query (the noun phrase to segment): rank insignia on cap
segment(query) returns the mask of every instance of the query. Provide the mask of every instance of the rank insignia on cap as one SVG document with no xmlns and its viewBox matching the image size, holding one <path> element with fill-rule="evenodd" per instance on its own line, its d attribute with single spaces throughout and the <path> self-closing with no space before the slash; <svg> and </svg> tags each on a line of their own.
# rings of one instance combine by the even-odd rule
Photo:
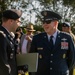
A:
<svg viewBox="0 0 75 75">
<path fill-rule="evenodd" d="M 47 12 L 45 11 L 43 12 L 44 16 L 47 16 Z"/>
</svg>

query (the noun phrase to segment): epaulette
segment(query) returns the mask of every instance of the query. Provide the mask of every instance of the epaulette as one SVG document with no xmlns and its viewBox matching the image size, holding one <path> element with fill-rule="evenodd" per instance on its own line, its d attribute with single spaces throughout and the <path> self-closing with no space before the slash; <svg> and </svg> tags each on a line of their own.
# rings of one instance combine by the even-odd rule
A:
<svg viewBox="0 0 75 75">
<path fill-rule="evenodd" d="M 5 38 L 6 36 L 6 34 L 2 31 L 0 31 L 0 35 L 1 33 Z"/>
</svg>

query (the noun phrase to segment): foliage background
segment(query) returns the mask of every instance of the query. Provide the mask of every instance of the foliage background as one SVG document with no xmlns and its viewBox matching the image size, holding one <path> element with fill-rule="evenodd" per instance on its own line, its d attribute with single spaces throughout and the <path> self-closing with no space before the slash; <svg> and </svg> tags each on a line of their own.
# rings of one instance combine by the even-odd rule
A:
<svg viewBox="0 0 75 75">
<path fill-rule="evenodd" d="M 58 29 L 59 28 L 61 31 L 61 26 L 62 22 L 63 22 L 67 21 L 71 23 L 72 30 L 75 35 L 75 0 L 0 0 L 0 23 L 1 25 L 1 21 L 2 13 L 4 10 L 12 8 L 21 9 L 23 12 L 24 13 L 21 19 L 22 20 L 22 24 L 21 27 L 25 27 L 30 21 L 32 24 L 32 17 L 35 16 L 34 23 L 33 24 L 35 29 L 38 30 L 43 31 L 42 24 L 40 20 L 41 17 L 40 12 L 43 10 L 51 10 L 58 13 L 62 16 L 62 20 L 60 21 Z"/>
</svg>

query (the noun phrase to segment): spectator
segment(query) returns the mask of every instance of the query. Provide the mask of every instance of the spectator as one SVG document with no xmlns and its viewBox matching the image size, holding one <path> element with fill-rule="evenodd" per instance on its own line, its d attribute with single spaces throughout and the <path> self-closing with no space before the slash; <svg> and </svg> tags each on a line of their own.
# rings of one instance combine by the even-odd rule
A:
<svg viewBox="0 0 75 75">
<path fill-rule="evenodd" d="M 24 34 L 22 30 L 22 28 L 18 27 L 16 31 L 17 33 L 18 31 L 21 35 L 20 38 L 20 40 L 23 34 Z"/>
<path fill-rule="evenodd" d="M 69 22 L 65 22 L 63 23 L 62 24 L 62 31 L 69 33 L 73 39 L 74 43 L 75 46 L 75 35 L 73 34 L 71 30 L 71 26 Z M 73 67 L 70 72 L 70 75 L 73 75 L 73 70 L 74 72 L 75 67 Z"/>
<path fill-rule="evenodd" d="M 75 36 L 72 32 L 71 30 L 71 26 L 69 22 L 66 22 L 62 23 L 62 31 L 69 33 L 72 37 L 75 44 Z"/>
<path fill-rule="evenodd" d="M 15 41 L 15 46 L 16 54 L 19 54 L 20 52 L 20 38 L 21 34 L 18 32 L 15 33 L 14 43 Z"/>
<path fill-rule="evenodd" d="M 21 53 L 28 53 L 30 49 L 32 39 L 33 35 L 34 30 L 35 32 L 33 25 L 27 25 L 27 28 L 25 28 L 26 30 L 26 34 L 22 35 L 21 40 Z"/>
</svg>

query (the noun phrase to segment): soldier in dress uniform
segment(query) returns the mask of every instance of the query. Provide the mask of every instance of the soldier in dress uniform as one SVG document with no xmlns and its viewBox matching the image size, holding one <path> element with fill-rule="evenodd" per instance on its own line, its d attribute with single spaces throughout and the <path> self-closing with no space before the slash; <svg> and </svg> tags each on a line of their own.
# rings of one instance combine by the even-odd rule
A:
<svg viewBox="0 0 75 75">
<path fill-rule="evenodd" d="M 2 25 L 0 27 L 0 75 L 17 75 L 17 67 L 16 62 L 15 51 L 13 38 L 11 34 L 11 32 L 15 32 L 18 27 L 20 24 L 20 18 L 22 14 L 23 13 L 19 10 L 13 9 L 7 9 L 9 10 L 5 10 L 2 15 Z"/>
<path fill-rule="evenodd" d="M 38 59 L 38 64 L 37 73 L 36 71 L 35 75 L 69 75 L 69 72 L 72 67 L 73 67 L 75 60 L 75 53 L 74 44 L 72 39 L 70 35 L 64 32 L 59 31 L 57 27 L 58 27 L 59 20 L 61 19 L 61 16 L 58 14 L 52 11 L 51 11 L 45 10 L 47 11 L 43 11 L 41 12 L 42 16 L 42 19 L 43 27 L 45 31 L 46 32 L 41 33 L 37 35 L 33 36 L 33 39 L 31 45 L 30 52 L 35 52 L 39 54 Z"/>
</svg>

